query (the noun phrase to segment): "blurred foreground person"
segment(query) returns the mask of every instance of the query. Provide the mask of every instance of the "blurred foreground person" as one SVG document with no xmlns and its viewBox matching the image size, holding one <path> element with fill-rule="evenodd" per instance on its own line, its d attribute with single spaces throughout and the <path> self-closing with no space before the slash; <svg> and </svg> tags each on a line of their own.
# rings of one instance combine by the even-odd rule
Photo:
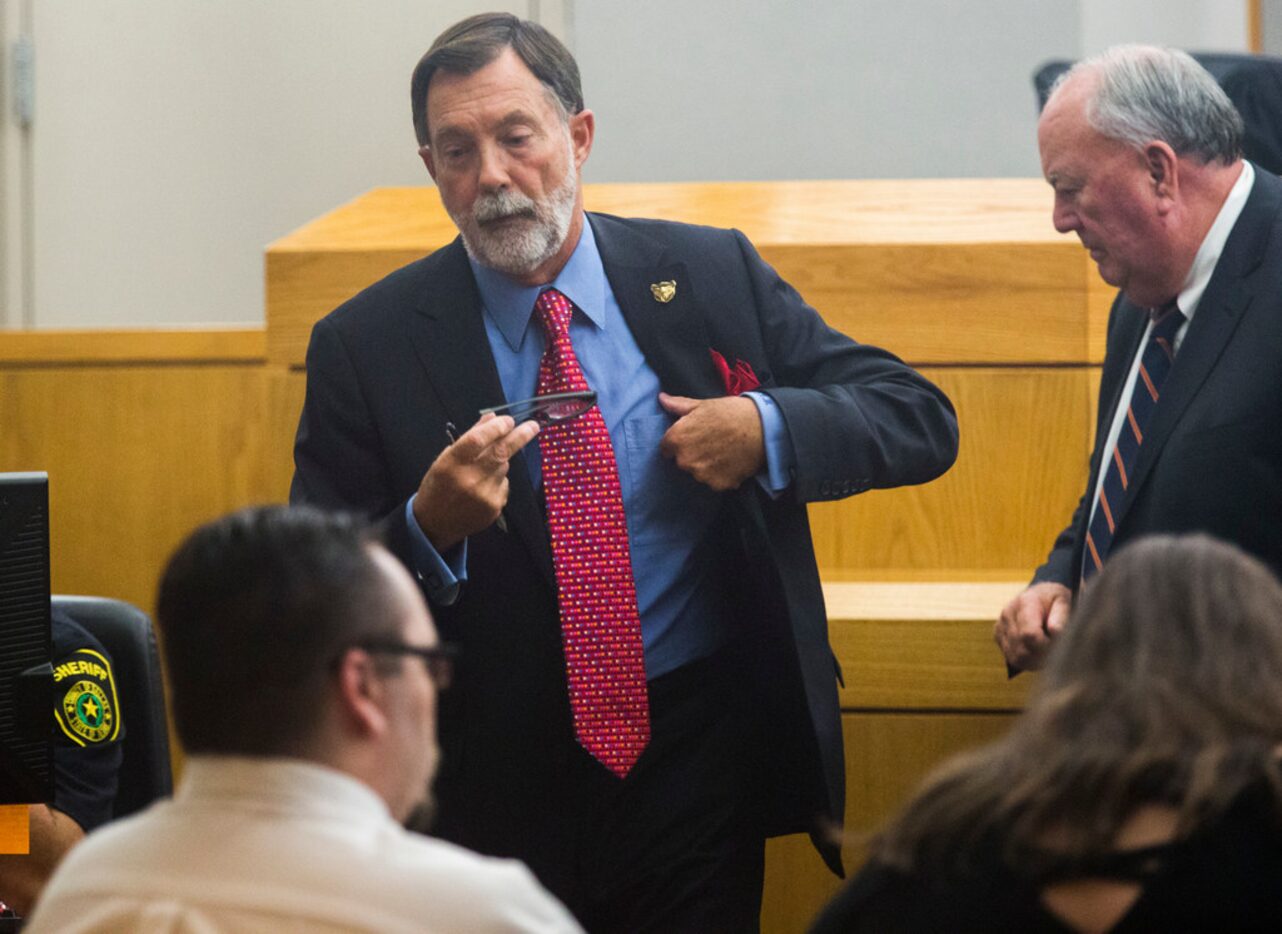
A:
<svg viewBox="0 0 1282 934">
<path fill-rule="evenodd" d="M 425 804 L 437 761 L 436 694 L 448 681 L 451 657 L 439 643 L 419 590 L 398 561 L 345 520 L 311 510 L 271 507 L 240 512 L 198 529 L 174 554 L 161 581 L 157 610 L 177 729 L 188 756 L 176 797 L 91 835 L 66 858 L 42 895 L 28 931 L 114 931 L 579 931 L 569 914 L 517 862 L 484 858 L 450 844 L 408 832 L 398 823 Z"/>
<path fill-rule="evenodd" d="M 1282 588 L 1264 565 L 1235 548 L 1203 536 L 1149 538 L 1119 552 L 1081 598 L 1025 711 L 1006 738 L 943 766 L 872 845 L 870 863 L 822 914 L 813 932 L 895 931 L 1234 931 L 1282 929 L 1282 783 L 1278 757 L 1282 734 Z"/>
</svg>

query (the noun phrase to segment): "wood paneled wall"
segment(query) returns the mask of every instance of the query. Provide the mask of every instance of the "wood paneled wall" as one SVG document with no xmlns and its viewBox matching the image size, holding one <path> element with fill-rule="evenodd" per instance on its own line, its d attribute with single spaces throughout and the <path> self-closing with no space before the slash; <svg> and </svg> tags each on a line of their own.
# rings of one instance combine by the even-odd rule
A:
<svg viewBox="0 0 1282 934">
<path fill-rule="evenodd" d="M 924 486 L 867 493 L 851 499 L 811 506 L 810 514 L 817 556 L 825 579 L 982 578 L 994 571 L 1017 579 L 1026 576 L 1042 561 L 1054 537 L 1066 524 L 1087 480 L 1093 401 L 1098 381 L 1098 367 L 962 367 L 921 367 L 955 403 L 960 427 L 960 449 L 956 465 L 940 479 Z"/>
<path fill-rule="evenodd" d="M 833 325 L 863 341 L 886 347 L 917 364 L 1079 364 L 1103 359 L 1103 327 L 1111 297 L 1078 244 L 1055 233 L 1050 223 L 1051 197 L 1046 183 L 1032 179 L 964 179 L 948 180 L 588 185 L 584 201 L 591 211 L 740 228 L 760 251 Z M 382 275 L 451 241 L 456 233 L 432 188 L 376 188 L 269 245 L 267 253 L 268 356 L 277 365 L 302 365 L 311 323 Z"/>
<path fill-rule="evenodd" d="M 13 352 L 0 356 L 0 470 L 41 469 L 50 472 L 55 590 L 112 595 L 150 609 L 157 575 L 165 556 L 193 526 L 244 504 L 285 501 L 292 469 L 292 439 L 306 381 L 303 372 L 264 364 L 260 359 L 166 358 L 164 335 L 149 334 L 133 359 L 50 358 L 18 360 Z M 872 492 L 844 501 L 814 505 L 810 511 L 817 554 L 825 580 L 1019 579 L 1033 569 L 1067 518 L 1085 481 L 1091 398 L 1097 374 L 1094 368 L 1049 369 L 1031 374 L 1012 369 L 927 368 L 923 370 L 954 399 L 963 429 L 958 464 L 941 480 L 918 488 Z"/>
<path fill-rule="evenodd" d="M 265 365 L 262 330 L 186 332 L 44 332 L 0 334 L 0 470 L 45 470 L 50 474 L 52 575 L 55 592 L 110 595 L 152 610 L 157 577 L 168 554 L 194 526 L 242 505 L 285 500 L 291 471 L 292 432 L 301 406 L 304 375 Z"/>
</svg>

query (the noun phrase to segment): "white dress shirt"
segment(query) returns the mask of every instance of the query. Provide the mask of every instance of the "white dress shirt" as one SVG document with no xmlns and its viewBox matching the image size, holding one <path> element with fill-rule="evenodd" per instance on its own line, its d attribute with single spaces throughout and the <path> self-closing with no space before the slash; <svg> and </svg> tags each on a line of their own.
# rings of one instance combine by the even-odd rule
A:
<svg viewBox="0 0 1282 934">
<path fill-rule="evenodd" d="M 1178 352 L 1231 232 L 1247 201 L 1254 181 L 1254 169 L 1250 162 L 1243 160 L 1243 169 L 1202 242 L 1176 300 L 1177 306 L 1186 319 L 1174 336 L 1173 351 Z M 1154 326 L 1151 319 L 1145 329 L 1121 392 L 1108 435 L 1093 497 L 1087 528 L 1094 515 L 1109 463 L 1125 420 L 1128 405 L 1133 394 L 1144 349 Z"/>
<path fill-rule="evenodd" d="M 580 932 L 578 924 L 520 862 L 483 857 L 446 842 L 408 832 L 394 821 L 382 799 L 364 784 L 340 772 L 300 760 L 189 756 L 176 797 L 91 834 L 68 855 L 43 893 L 26 931 L 33 932 L 333 932 Z"/>
</svg>

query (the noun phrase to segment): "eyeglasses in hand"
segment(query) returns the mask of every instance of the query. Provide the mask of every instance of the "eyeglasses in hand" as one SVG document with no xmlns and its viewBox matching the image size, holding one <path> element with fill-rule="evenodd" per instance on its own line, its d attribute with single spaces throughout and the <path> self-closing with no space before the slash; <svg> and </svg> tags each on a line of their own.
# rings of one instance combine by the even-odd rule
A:
<svg viewBox="0 0 1282 934">
<path fill-rule="evenodd" d="M 517 423 L 533 419 L 542 427 L 567 422 L 584 414 L 596 404 L 597 395 L 595 391 L 588 390 L 537 396 L 508 404 L 482 409 L 479 414 L 511 415 Z"/>
</svg>

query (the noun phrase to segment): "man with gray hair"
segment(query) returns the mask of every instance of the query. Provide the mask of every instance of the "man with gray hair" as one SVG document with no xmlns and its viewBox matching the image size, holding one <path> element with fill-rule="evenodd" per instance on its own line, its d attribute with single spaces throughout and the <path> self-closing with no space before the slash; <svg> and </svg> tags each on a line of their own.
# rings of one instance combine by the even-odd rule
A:
<svg viewBox="0 0 1282 934">
<path fill-rule="evenodd" d="M 1123 45 L 1075 66 L 1055 85 L 1039 122 L 1038 137 L 1044 175 L 1054 190 L 1053 224 L 1060 233 L 1076 232 L 1106 282 L 1120 289 L 1109 319 L 1089 482 L 1073 516 L 1029 586 L 1002 610 L 994 637 L 1012 670 L 1036 668 L 1066 622 L 1074 596 L 1122 543 L 1147 533 L 1204 531 L 1236 543 L 1282 572 L 1282 285 L 1282 180 L 1241 158 L 1242 120 L 1220 87 L 1189 55 L 1175 50 Z"/>
<path fill-rule="evenodd" d="M 831 330 L 739 232 L 586 212 L 580 176 L 596 134 L 572 55 L 546 28 L 507 14 L 483 14 L 460 21 L 440 35 L 414 70 L 410 93 L 418 150 L 461 237 L 373 285 L 315 325 L 307 356 L 307 392 L 296 441 L 292 498 L 382 518 L 397 553 L 416 571 L 445 637 L 464 647 L 456 692 L 443 704 L 439 834 L 481 852 L 520 856 L 592 932 L 753 931 L 759 926 L 765 837 L 810 830 L 835 870 L 841 867 L 830 826 L 842 820 L 844 769 L 835 666 L 805 504 L 934 478 L 952 464 L 958 443 L 954 412 L 940 391 L 896 357 Z M 583 401 L 547 411 L 526 397 L 565 394 Z"/>
</svg>

